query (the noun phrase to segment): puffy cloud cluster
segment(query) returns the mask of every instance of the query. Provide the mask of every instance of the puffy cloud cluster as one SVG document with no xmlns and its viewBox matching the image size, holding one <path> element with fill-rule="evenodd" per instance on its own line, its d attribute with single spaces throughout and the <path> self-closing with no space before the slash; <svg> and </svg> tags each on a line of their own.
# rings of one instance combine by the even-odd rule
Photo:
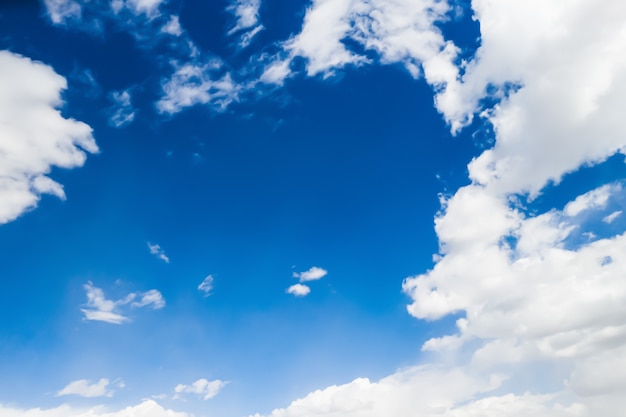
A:
<svg viewBox="0 0 626 417">
<path fill-rule="evenodd" d="M 299 279 L 299 283 L 292 285 L 285 291 L 289 294 L 291 294 L 297 297 L 303 297 L 309 294 L 311 290 L 309 286 L 302 283 L 306 282 L 318 280 L 326 276 L 328 272 L 324 269 L 319 267 L 313 266 L 308 270 L 300 273 L 296 272 L 293 273 L 292 276 Z"/>
<path fill-rule="evenodd" d="M 158 290 L 154 289 L 141 293 L 131 293 L 119 300 L 110 300 L 106 298 L 102 289 L 96 287 L 90 282 L 84 285 L 88 301 L 84 308 L 80 310 L 85 314 L 85 320 L 96 321 L 102 321 L 114 324 L 120 324 L 130 321 L 128 317 L 121 313 L 128 307 L 134 308 L 149 307 L 154 310 L 165 308 L 165 301 L 162 295 Z"/>
<path fill-rule="evenodd" d="M 302 29 L 299 33 L 283 43 L 284 53 L 280 54 L 267 66 L 260 80 L 267 83 L 282 84 L 284 79 L 292 75 L 289 65 L 295 57 L 306 57 L 306 71 L 309 76 L 321 74 L 325 77 L 333 75 L 336 70 L 347 65 L 361 65 L 371 62 L 363 51 L 375 52 L 382 63 L 402 63 L 414 77 L 424 74 L 429 83 L 441 88 L 447 83 L 455 81 L 459 73 L 454 63 L 458 51 L 453 43 L 445 40 L 436 24 L 446 20 L 450 8 L 446 2 L 433 0 L 314 0 L 307 11 Z M 355 42 L 364 50 L 360 52 L 347 46 L 346 39 Z"/>
<path fill-rule="evenodd" d="M 52 194 L 62 199 L 66 198 L 62 185 L 51 179 L 48 175 L 53 167 L 69 168 L 80 167 L 86 162 L 86 152 L 96 153 L 98 149 L 91 132 L 91 128 L 84 123 L 63 117 L 58 109 L 62 104 L 60 93 L 66 88 L 66 80 L 50 67 L 46 65 L 7 51 L 0 51 L 0 224 L 12 221 L 26 211 L 36 206 L 42 194 Z"/>
</svg>

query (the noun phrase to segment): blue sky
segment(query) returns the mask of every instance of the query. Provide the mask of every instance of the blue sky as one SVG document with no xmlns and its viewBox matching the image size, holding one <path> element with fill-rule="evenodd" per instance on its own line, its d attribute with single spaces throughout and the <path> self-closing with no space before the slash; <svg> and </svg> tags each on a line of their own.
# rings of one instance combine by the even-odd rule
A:
<svg viewBox="0 0 626 417">
<path fill-rule="evenodd" d="M 9 417 L 254 416 L 288 417 L 305 416 L 575 416 L 614 415 L 626 398 L 624 259 L 624 155 L 626 130 L 621 123 L 626 77 L 623 5 L 619 2 L 514 1 L 350 0 L 275 1 L 47 0 L 0 4 L 0 413 Z"/>
</svg>

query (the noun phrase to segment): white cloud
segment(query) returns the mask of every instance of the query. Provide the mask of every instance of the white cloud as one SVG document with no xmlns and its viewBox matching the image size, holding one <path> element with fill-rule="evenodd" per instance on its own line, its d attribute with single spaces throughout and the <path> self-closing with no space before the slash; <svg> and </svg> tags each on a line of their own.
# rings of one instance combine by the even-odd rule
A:
<svg viewBox="0 0 626 417">
<path fill-rule="evenodd" d="M 622 214 L 622 211 L 620 209 L 619 211 L 615 211 L 608 215 L 603 218 L 603 220 L 604 222 L 609 224 L 611 223 L 618 217 Z"/>
<path fill-rule="evenodd" d="M 64 24 L 67 20 L 76 19 L 80 19 L 82 14 L 82 8 L 80 3 L 75 0 L 44 0 L 44 5 L 46 8 L 50 20 L 55 24 Z"/>
<path fill-rule="evenodd" d="M 112 2 L 112 9 L 119 11 L 120 7 L 125 7 L 137 15 L 144 15 L 150 18 L 154 18 L 160 15 L 159 6 L 167 1 L 165 0 L 117 0 Z"/>
<path fill-rule="evenodd" d="M 227 8 L 234 14 L 236 19 L 236 23 L 234 27 L 227 32 L 231 35 L 242 32 L 239 44 L 240 48 L 244 48 L 248 46 L 256 35 L 264 28 L 259 22 L 259 9 L 261 4 L 261 0 L 237 0 Z"/>
<path fill-rule="evenodd" d="M 114 103 L 111 112 L 110 118 L 109 120 L 111 125 L 118 128 L 128 125 L 134 120 L 136 113 L 131 102 L 130 90 L 125 90 L 123 91 L 115 91 L 111 93 L 111 99 Z"/>
<path fill-rule="evenodd" d="M 241 87 L 234 83 L 229 72 L 224 72 L 222 61 L 214 59 L 205 64 L 187 63 L 182 65 L 174 64 L 175 68 L 174 74 L 162 83 L 163 96 L 156 104 L 158 110 L 162 113 L 174 114 L 185 108 L 199 104 L 207 104 L 216 111 L 220 112 L 225 110 L 229 104 L 238 100 L 238 94 Z"/>
<path fill-rule="evenodd" d="M 108 396 L 112 398 L 114 391 L 108 389 L 109 381 L 107 378 L 102 378 L 96 383 L 90 384 L 90 381 L 84 379 L 73 381 L 61 390 L 56 393 L 56 396 L 75 395 L 88 398 Z"/>
<path fill-rule="evenodd" d="M 0 414 L 4 417 L 149 417 L 192 417 L 192 415 L 184 412 L 178 412 L 164 408 L 153 400 L 145 400 L 137 405 L 124 408 L 117 411 L 111 411 L 106 409 L 102 406 L 98 406 L 89 408 L 77 408 L 65 405 L 49 409 L 42 409 L 38 408 L 32 409 L 20 409 L 2 405 L 0 403 Z"/>
<path fill-rule="evenodd" d="M 162 260 L 167 263 L 171 262 L 170 261 L 169 257 L 165 254 L 164 250 L 161 248 L 159 244 L 152 244 L 149 242 L 147 243 L 150 253 L 151 254 Z"/>
<path fill-rule="evenodd" d="M 300 284 L 295 284 L 291 286 L 285 291 L 289 294 L 292 294 L 298 297 L 303 297 L 309 294 L 311 290 L 309 289 L 311 288 L 306 285 Z"/>
<path fill-rule="evenodd" d="M 314 0 L 307 10 L 301 31 L 281 45 L 288 57 L 272 61 L 262 75 L 261 82 L 280 85 L 291 75 L 290 62 L 297 56 L 307 58 L 306 70 L 309 77 L 320 74 L 325 78 L 333 75 L 335 71 L 348 65 L 358 66 L 372 62 L 365 55 L 347 47 L 343 40 L 354 41 L 364 49 L 377 54 L 376 60 L 385 64 L 401 62 L 414 77 L 420 76 L 422 66 L 427 81 L 438 89 L 444 89 L 447 84 L 458 80 L 458 69 L 454 66 L 458 49 L 450 42 L 446 42 L 436 24 L 447 19 L 448 6 L 446 2 L 431 0 Z"/>
<path fill-rule="evenodd" d="M 309 281 L 318 280 L 322 278 L 327 275 L 328 271 L 324 269 L 319 267 L 313 266 L 308 270 L 300 273 L 294 272 L 293 275 L 294 278 L 299 278 L 300 282 L 305 282 Z"/>
<path fill-rule="evenodd" d="M 605 185 L 590 192 L 577 197 L 575 200 L 567 204 L 563 212 L 569 216 L 575 216 L 584 211 L 605 207 L 611 195 L 619 191 L 613 188 L 621 186 L 617 185 Z"/>
<path fill-rule="evenodd" d="M 608 184 L 578 196 L 563 209 L 529 214 L 519 202 L 524 196 L 536 197 L 547 184 L 557 184 L 566 173 L 597 163 L 626 148 L 626 127 L 622 115 L 626 102 L 626 2 L 606 0 L 600 2 L 564 1 L 475 0 L 471 4 L 480 23 L 482 45 L 472 60 L 454 69 L 456 47 L 439 39 L 436 30 L 431 31 L 433 48 L 420 59 L 426 81 L 435 87 L 436 105 L 455 132 L 469 123 L 477 113 L 494 125 L 495 145 L 468 164 L 472 183 L 442 200 L 442 210 L 434 221 L 441 248 L 432 270 L 406 279 L 402 288 L 413 299 L 407 311 L 419 319 L 434 320 L 453 314 L 459 316 L 456 332 L 429 339 L 422 347 L 435 362 L 463 364 L 456 369 L 462 376 L 449 377 L 450 365 L 440 365 L 441 378 L 428 376 L 423 389 L 401 371 L 374 384 L 364 379 L 314 392 L 283 409 L 273 410 L 270 417 L 331 416 L 371 417 L 380 415 L 409 416 L 582 416 L 612 415 L 626 405 L 626 282 L 623 278 L 626 271 L 626 233 L 616 228 L 611 236 L 598 239 L 588 218 L 596 218 L 624 193 L 622 184 Z M 402 61 L 411 70 L 411 59 L 422 55 L 403 46 L 391 28 L 401 28 L 401 15 L 384 13 L 408 5 L 408 1 L 393 1 L 376 16 L 365 14 L 362 44 L 380 52 L 383 61 Z M 337 31 L 331 38 L 335 40 L 346 34 L 346 17 L 357 2 L 327 2 L 315 1 L 306 16 L 326 8 L 325 24 Z M 312 47 L 302 49 L 301 55 L 315 54 L 308 67 L 310 73 L 321 72 L 355 61 L 342 44 L 328 44 L 341 52 L 331 58 Z M 466 389 L 456 389 L 452 384 L 464 378 L 490 381 L 495 370 L 502 375 L 491 388 L 471 381 Z M 501 101 L 492 109 L 482 109 L 482 99 L 488 95 Z M 609 224 L 619 213 L 604 217 Z"/>
<path fill-rule="evenodd" d="M 153 289 L 143 293 L 131 293 L 124 297 L 115 301 L 107 299 L 101 289 L 93 286 L 92 282 L 88 282 L 84 287 L 88 299 L 85 308 L 81 309 L 85 316 L 85 319 L 91 321 L 102 321 L 114 324 L 122 324 L 131 320 L 122 314 L 125 307 L 129 305 L 136 308 L 146 307 L 150 307 L 154 310 L 161 309 L 165 306 L 165 301 L 161 293 L 157 290 Z"/>
<path fill-rule="evenodd" d="M 176 36 L 180 36 L 182 33 L 182 29 L 179 21 L 179 17 L 175 15 L 172 15 L 167 23 L 161 28 L 161 32 L 170 34 L 171 35 Z"/>
<path fill-rule="evenodd" d="M 153 289 L 143 293 L 138 294 L 139 300 L 131 303 L 131 307 L 141 307 L 150 306 L 153 310 L 162 309 L 165 305 L 165 301 L 162 295 L 158 290 Z"/>
<path fill-rule="evenodd" d="M 206 400 L 213 399 L 228 382 L 220 380 L 214 380 L 210 381 L 206 379 L 202 378 L 189 385 L 180 384 L 175 387 L 175 394 L 174 399 L 178 399 L 181 398 L 181 394 L 195 394 Z"/>
<path fill-rule="evenodd" d="M 63 104 L 59 93 L 66 88 L 66 80 L 54 72 L 51 67 L 7 51 L 0 51 L 0 224 L 12 221 L 26 211 L 36 206 L 42 194 L 49 193 L 65 200 L 65 194 L 62 186 L 47 176 L 53 166 L 68 168 L 81 167 L 86 159 L 85 151 L 93 153 L 98 152 L 98 148 L 92 136 L 90 127 L 84 123 L 64 118 L 57 108 Z"/>
<path fill-rule="evenodd" d="M 204 296 L 206 297 L 210 295 L 213 288 L 214 277 L 211 275 L 207 275 L 204 279 L 198 286 L 198 290 L 204 292 Z"/>
</svg>

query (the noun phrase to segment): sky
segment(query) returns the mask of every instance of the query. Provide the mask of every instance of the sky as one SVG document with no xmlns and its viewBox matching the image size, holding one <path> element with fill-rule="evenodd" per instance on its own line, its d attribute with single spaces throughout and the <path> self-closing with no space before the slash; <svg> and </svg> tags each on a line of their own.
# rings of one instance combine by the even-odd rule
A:
<svg viewBox="0 0 626 417">
<path fill-rule="evenodd" d="M 626 3 L 620 0 L 218 0 L 8 0 L 0 2 L 0 414 L 4 417 L 466 417 L 557 417 L 626 416 L 626 184 L 626 124 Z"/>
</svg>

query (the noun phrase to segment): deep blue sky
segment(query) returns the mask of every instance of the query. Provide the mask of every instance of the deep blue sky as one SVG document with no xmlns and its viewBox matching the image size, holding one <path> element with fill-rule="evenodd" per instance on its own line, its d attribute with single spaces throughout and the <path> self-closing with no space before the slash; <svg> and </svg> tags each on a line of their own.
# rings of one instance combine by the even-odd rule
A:
<svg viewBox="0 0 626 417">
<path fill-rule="evenodd" d="M 523 219 L 550 215 L 576 230 L 553 247 L 578 250 L 596 239 L 616 237 L 626 226 L 619 210 L 626 205 L 618 182 L 626 173 L 617 145 L 585 153 L 553 178 L 550 169 L 560 162 L 532 154 L 533 138 L 543 134 L 540 128 L 525 137 L 529 144 L 510 159 L 502 137 L 508 118 L 496 133 L 487 116 L 497 119 L 518 91 L 533 93 L 532 71 L 502 75 L 498 68 L 477 82 L 470 64 L 481 44 L 480 24 L 469 4 L 454 2 L 429 28 L 438 58 L 448 41 L 456 45 L 452 80 L 486 84 L 475 91 L 463 89 L 450 108 L 440 101 L 446 83 L 432 79 L 419 49 L 399 58 L 360 42 L 355 16 L 340 46 L 364 59 L 360 63 L 338 62 L 314 74 L 307 72 L 331 41 L 314 46 L 299 34 L 309 22 L 304 17 L 323 2 L 262 0 L 255 23 L 264 26 L 247 46 L 238 42 L 254 25 L 229 35 L 237 21 L 231 5 L 256 3 L 252 0 L 229 1 L 170 0 L 145 13 L 133 10 L 131 0 L 116 14 L 109 2 L 62 0 L 59 4 L 79 4 L 83 14 L 55 22 L 50 1 L 0 2 L 0 48 L 49 66 L 67 80 L 60 109 L 63 116 L 89 124 L 100 152 L 88 155 L 84 166 L 73 169 L 51 166 L 49 176 L 63 186 L 67 200 L 44 194 L 38 203 L 0 226 L 0 403 L 22 408 L 104 404 L 115 410 L 153 397 L 166 407 L 208 416 L 242 416 L 272 411 L 314 390 L 364 377 L 376 380 L 403 368 L 429 362 L 433 354 L 419 351 L 427 340 L 456 332 L 455 320 L 472 314 L 469 306 L 447 311 L 435 320 L 419 320 L 407 313 L 407 306 L 419 298 L 401 290 L 405 278 L 430 273 L 442 253 L 456 260 L 455 233 L 473 225 L 473 216 L 448 235 L 437 235 L 434 219 L 454 218 L 445 205 L 461 187 L 477 193 L 465 202 L 468 212 L 500 183 L 468 178 L 468 164 L 492 146 L 506 164 L 487 166 L 507 181 L 507 163 L 536 156 L 541 193 L 530 193 L 535 165 L 514 179 L 523 185 L 491 194 L 512 217 Z M 612 184 L 612 196 L 595 212 L 567 215 L 567 203 L 603 184 Z M 169 87 L 186 64 L 198 72 L 170 95 L 178 99 L 198 93 L 195 100 L 168 112 L 161 107 Z M 174 394 L 177 384 L 189 385 L 200 379 L 228 381 L 216 396 L 205 401 L 192 393 Z M 94 383 L 106 377 L 115 395 L 61 395 L 62 389 L 78 379 Z M 510 262 L 527 255 L 515 246 L 525 233 L 521 220 L 497 238 L 496 247 L 510 249 Z M 456 108 L 475 98 L 468 115 L 491 109 L 453 135 Z M 270 64 L 286 62 L 290 73 L 274 83 L 262 81 Z M 123 111 L 135 113 L 125 124 L 115 122 L 123 93 L 131 100 Z M 165 35 L 161 29 L 173 15 L 178 17 L 182 33 Z M 123 323 L 91 318 L 89 313 L 117 313 L 129 319 Z M 490 213 L 476 217 L 476 236 L 491 227 Z M 233 80 L 224 105 L 219 98 L 222 76 Z M 311 290 L 305 297 L 286 292 L 299 280 Z M 546 135 L 546 149 L 561 125 L 556 116 Z M 316 281 L 303 278 L 314 266 L 328 273 Z M 490 340 L 499 338 L 485 333 L 459 357 Z M 103 291 L 105 301 L 92 303 L 87 299 L 92 289 Z M 207 295 L 197 287 L 210 274 L 213 288 Z M 141 299 L 153 289 L 166 304 Z M 463 266 L 468 274 L 485 266 L 479 262 Z M 413 77 L 409 71 L 415 59 L 422 74 Z M 459 300 L 475 285 L 462 283 Z M 578 149 L 575 136 L 566 156 Z M 386 38 L 372 31 L 372 43 Z M 436 68 L 444 77 L 450 74 L 443 65 Z M 499 221 L 498 205 L 493 211 L 494 225 Z M 201 102 L 206 91 L 215 96 Z M 439 246 L 448 237 L 449 249 Z"/>
</svg>

